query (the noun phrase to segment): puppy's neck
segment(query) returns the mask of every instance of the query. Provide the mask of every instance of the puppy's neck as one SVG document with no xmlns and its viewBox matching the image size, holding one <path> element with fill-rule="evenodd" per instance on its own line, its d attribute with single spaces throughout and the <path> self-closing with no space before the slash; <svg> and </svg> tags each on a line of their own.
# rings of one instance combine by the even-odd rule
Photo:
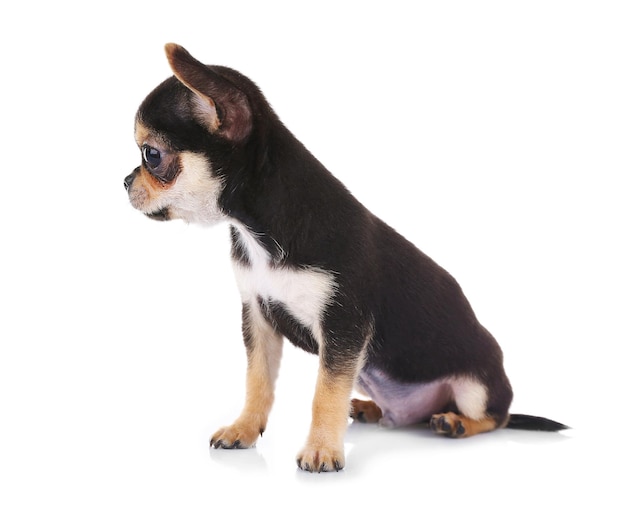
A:
<svg viewBox="0 0 626 505">
<path fill-rule="evenodd" d="M 259 266 L 270 266 L 277 267 L 283 265 L 287 254 L 281 245 L 271 236 L 253 231 L 245 225 L 238 221 L 233 219 L 229 220 L 231 227 L 231 256 L 234 261 L 244 265 L 252 267 Z"/>
</svg>

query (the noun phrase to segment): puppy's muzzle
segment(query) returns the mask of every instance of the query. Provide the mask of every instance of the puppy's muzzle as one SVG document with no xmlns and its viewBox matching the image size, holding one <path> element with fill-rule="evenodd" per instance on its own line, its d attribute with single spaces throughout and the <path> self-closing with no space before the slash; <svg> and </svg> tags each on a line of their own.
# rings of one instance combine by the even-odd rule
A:
<svg viewBox="0 0 626 505">
<path fill-rule="evenodd" d="M 135 170 L 124 179 L 124 187 L 126 191 L 129 191 L 136 177 L 140 170 L 140 167 L 137 167 Z"/>
</svg>

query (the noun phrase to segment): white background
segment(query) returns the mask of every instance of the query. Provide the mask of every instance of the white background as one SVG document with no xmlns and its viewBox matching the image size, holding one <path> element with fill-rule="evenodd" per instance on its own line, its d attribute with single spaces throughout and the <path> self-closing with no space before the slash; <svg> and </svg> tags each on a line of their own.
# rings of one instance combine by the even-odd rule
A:
<svg viewBox="0 0 626 505">
<path fill-rule="evenodd" d="M 563 503 L 571 499 L 611 503 L 623 501 L 623 369 L 625 253 L 626 18 L 622 2 L 587 1 L 463 2 L 178 2 L 11 2 L 2 12 L 1 106 L 0 435 L 0 503 L 219 503 L 225 500 L 271 500 L 278 496 L 309 503 L 446 500 Z M 307 434 L 317 359 L 287 345 L 272 418 L 257 448 L 246 451 L 209 450 L 208 442 L 214 430 L 235 418 L 243 402 L 245 359 L 239 328 L 239 302 L 229 264 L 228 230 L 149 221 L 129 205 L 121 181 L 141 160 L 133 139 L 133 115 L 142 98 L 169 74 L 162 46 L 169 41 L 181 43 L 202 61 L 235 67 L 257 82 L 285 123 L 364 203 L 457 277 L 482 321 L 500 341 L 516 394 L 512 411 L 552 417 L 575 428 L 562 434 L 523 433 L 506 430 L 461 441 L 442 439 L 420 429 L 390 431 L 371 426 L 350 426 L 346 436 L 347 468 L 338 474 L 312 475 L 296 470 L 295 457 Z"/>
</svg>

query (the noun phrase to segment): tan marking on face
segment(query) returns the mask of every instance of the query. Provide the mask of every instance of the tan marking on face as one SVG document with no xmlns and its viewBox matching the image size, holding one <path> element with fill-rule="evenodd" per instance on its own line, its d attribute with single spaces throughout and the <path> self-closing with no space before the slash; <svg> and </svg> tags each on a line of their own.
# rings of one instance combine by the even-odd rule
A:
<svg viewBox="0 0 626 505">
<path fill-rule="evenodd" d="M 136 121 L 135 126 L 135 139 L 138 146 L 142 146 L 145 142 L 146 143 L 148 138 L 152 135 L 149 129 L 144 126 L 140 121 Z"/>
<path fill-rule="evenodd" d="M 161 194 L 170 183 L 165 183 L 157 179 L 146 169 L 142 157 L 142 164 L 138 173 L 129 192 L 129 197 L 132 205 L 139 210 L 145 213 L 157 212 L 162 207 L 160 204 Z M 159 139 L 157 135 L 139 121 L 135 122 L 135 138 L 137 145 L 141 148 L 145 143 L 164 152 L 166 152 L 166 145 Z"/>
<path fill-rule="evenodd" d="M 163 190 L 168 184 L 157 179 L 150 174 L 148 170 L 141 166 L 140 170 L 140 174 L 138 174 L 138 177 L 141 177 L 143 182 L 147 187 L 150 193 L 155 197 L 157 196 L 159 192 Z"/>
<path fill-rule="evenodd" d="M 191 223 L 210 225 L 222 220 L 224 216 L 219 208 L 218 201 L 223 185 L 221 180 L 214 176 L 209 160 L 201 154 L 192 152 L 177 152 L 172 149 L 159 133 L 152 130 L 140 121 L 135 122 L 135 140 L 140 148 L 146 144 L 159 150 L 163 156 L 163 162 L 169 167 L 175 167 L 179 171 L 172 181 L 164 182 L 156 178 L 146 169 L 142 161 L 142 166 L 129 191 L 129 196 L 132 206 L 147 214 L 154 213 L 167 208 L 169 219 L 181 219 Z"/>
<path fill-rule="evenodd" d="M 159 195 L 164 186 L 158 182 L 145 168 L 141 167 L 139 172 L 134 180 L 131 188 L 129 192 L 129 198 L 132 205 L 139 210 L 145 213 L 156 212 L 159 208 L 155 201 L 158 200 Z"/>
<path fill-rule="evenodd" d="M 166 151 L 168 147 L 167 142 L 165 142 L 161 135 L 147 127 L 141 121 L 137 120 L 135 124 L 135 139 L 138 146 L 140 147 L 147 144 L 160 150 Z"/>
</svg>

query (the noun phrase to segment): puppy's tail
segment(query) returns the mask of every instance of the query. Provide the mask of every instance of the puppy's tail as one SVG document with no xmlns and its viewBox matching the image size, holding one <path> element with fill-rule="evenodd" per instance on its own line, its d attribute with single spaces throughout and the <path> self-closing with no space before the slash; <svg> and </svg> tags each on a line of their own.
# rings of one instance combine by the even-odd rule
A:
<svg viewBox="0 0 626 505">
<path fill-rule="evenodd" d="M 553 432 L 570 429 L 570 427 L 558 422 L 546 418 L 522 414 L 510 414 L 508 422 L 505 427 L 507 428 L 525 430 L 544 431 Z"/>
</svg>

